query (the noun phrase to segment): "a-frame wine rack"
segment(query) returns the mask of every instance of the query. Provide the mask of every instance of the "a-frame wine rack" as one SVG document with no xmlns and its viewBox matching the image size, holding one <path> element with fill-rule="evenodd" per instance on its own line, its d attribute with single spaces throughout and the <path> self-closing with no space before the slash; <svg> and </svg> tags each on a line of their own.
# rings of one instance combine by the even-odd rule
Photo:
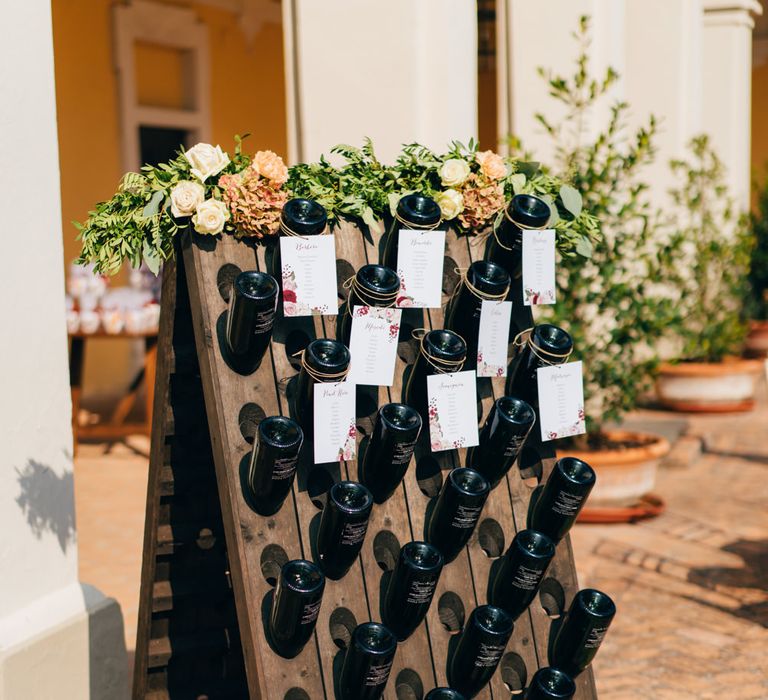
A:
<svg viewBox="0 0 768 700">
<path fill-rule="evenodd" d="M 165 266 L 133 694 L 135 700 L 250 698 L 269 700 L 333 699 L 345 645 L 356 622 L 380 619 L 380 592 L 401 544 L 423 538 L 425 513 L 447 470 L 465 462 L 464 450 L 431 454 L 427 444 L 420 444 L 401 487 L 385 504 L 375 506 L 360 559 L 341 581 L 328 581 L 314 639 L 296 659 L 284 660 L 272 651 L 263 632 L 273 586 L 281 564 L 292 558 L 312 558 L 312 539 L 327 488 L 333 480 L 357 478 L 357 463 L 313 465 L 311 444 L 305 445 L 292 495 L 274 517 L 260 517 L 249 505 L 242 487 L 245 466 L 257 422 L 266 415 L 289 414 L 297 362 L 294 354 L 316 336 L 335 337 L 335 317 L 277 318 L 272 345 L 260 368 L 249 377 L 234 373 L 223 359 L 221 345 L 229 285 L 238 270 L 259 269 L 275 273 L 275 240 L 256 245 L 228 236 L 214 237 L 185 233 L 176 260 Z M 420 699 L 435 685 L 446 685 L 446 660 L 466 617 L 476 605 L 486 603 L 488 575 L 518 529 L 524 529 L 531 493 L 555 462 L 550 443 L 527 452 L 524 471 L 516 469 L 492 492 L 470 544 L 458 558 L 445 568 L 425 623 L 398 650 L 384 698 Z M 578 588 L 569 538 L 561 542 L 537 600 L 516 622 L 514 634 L 492 682 L 477 698 L 507 698 L 519 693 L 538 667 L 545 665 L 550 634 Z M 358 387 L 359 448 L 363 451 L 378 405 L 400 399 L 403 374 L 416 355 L 411 329 L 443 327 L 442 310 L 404 310 L 395 383 L 391 388 Z M 338 289 L 361 265 L 378 261 L 380 237 L 346 222 L 336 230 Z M 459 279 L 454 270 L 483 255 L 482 246 L 448 231 L 443 292 L 448 299 Z M 478 380 L 478 408 L 484 419 L 495 397 L 503 394 L 504 378 Z M 597 697 L 590 669 L 577 678 L 579 700 Z M 513 322 L 521 329 L 531 325 L 530 309 L 516 304 Z"/>
</svg>

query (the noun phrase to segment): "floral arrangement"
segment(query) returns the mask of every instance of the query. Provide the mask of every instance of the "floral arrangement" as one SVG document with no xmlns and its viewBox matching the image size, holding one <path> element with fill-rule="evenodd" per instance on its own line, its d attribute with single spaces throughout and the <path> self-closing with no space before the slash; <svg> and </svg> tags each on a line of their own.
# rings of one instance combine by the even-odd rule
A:
<svg viewBox="0 0 768 700">
<path fill-rule="evenodd" d="M 325 207 L 332 223 L 341 216 L 359 218 L 369 227 L 377 226 L 382 219 L 392 216 L 400 197 L 416 191 L 433 198 L 440 204 L 443 219 L 463 234 L 477 234 L 500 222 L 506 201 L 516 193 L 534 193 L 546 199 L 552 211 L 552 225 L 557 233 L 557 245 L 561 255 L 589 257 L 594 244 L 601 236 L 597 218 L 583 208 L 580 193 L 563 179 L 541 171 L 539 164 L 502 156 L 491 151 L 480 152 L 476 143 L 471 140 L 467 146 L 455 141 L 446 153 L 438 154 L 417 143 L 405 145 L 393 165 L 384 165 L 376 157 L 372 142 L 368 138 L 360 149 L 345 144 L 334 147 L 331 152 L 344 160 L 343 165 L 337 168 L 324 158 L 315 163 L 295 165 L 290 170 L 288 188 L 297 196 L 315 199 Z"/>
<path fill-rule="evenodd" d="M 437 199 L 445 221 L 464 234 L 477 234 L 500 222 L 506 201 L 516 193 L 536 193 L 549 203 L 561 255 L 589 258 L 600 234 L 597 218 L 583 208 L 580 193 L 563 180 L 540 170 L 538 164 L 501 156 L 491 151 L 480 152 L 474 140 L 467 146 L 454 142 L 446 153 L 439 155 L 419 144 L 406 145 L 392 166 L 380 163 L 369 139 L 360 149 L 340 144 L 331 150 L 345 162 L 338 168 L 322 157 L 317 163 L 303 163 L 287 168 L 281 158 L 271 151 L 260 151 L 251 156 L 242 152 L 242 139 L 237 136 L 232 157 L 219 147 L 202 143 L 179 153 L 174 160 L 155 166 L 145 165 L 139 173 L 126 173 L 112 199 L 99 203 L 84 224 L 76 224 L 83 249 L 77 263 L 92 264 L 98 273 L 114 275 L 126 260 L 137 268 L 143 261 L 156 274 L 162 262 L 173 254 L 173 238 L 191 226 L 197 233 L 207 235 L 229 234 L 259 238 L 276 235 L 283 206 L 290 197 L 303 197 L 315 200 L 325 207 L 332 227 L 342 216 L 359 220 L 369 227 L 392 215 L 401 196 L 417 191 Z"/>
<path fill-rule="evenodd" d="M 93 265 L 96 272 L 111 275 L 117 272 L 126 259 L 136 268 L 143 262 L 156 274 L 162 262 L 173 254 L 173 238 L 190 225 L 200 234 L 216 235 L 222 232 L 258 238 L 275 233 L 279 226 L 280 211 L 289 197 L 284 188 L 289 171 L 280 157 L 270 151 L 260 151 L 251 157 L 242 152 L 242 140 L 238 136 L 232 158 L 218 146 L 202 143 L 182 152 L 172 161 L 155 166 L 145 165 L 139 173 L 126 173 L 115 195 L 109 200 L 99 203 L 84 224 L 76 224 L 83 247 L 77 263 Z"/>
</svg>

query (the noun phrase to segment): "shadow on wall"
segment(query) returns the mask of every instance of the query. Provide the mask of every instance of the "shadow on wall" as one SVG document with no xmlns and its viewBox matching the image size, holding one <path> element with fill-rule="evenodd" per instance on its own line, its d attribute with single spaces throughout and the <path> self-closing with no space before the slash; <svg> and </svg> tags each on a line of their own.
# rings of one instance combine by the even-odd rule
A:
<svg viewBox="0 0 768 700">
<path fill-rule="evenodd" d="M 75 535 L 75 526 L 73 496 L 74 492 L 73 472 L 69 470 L 60 477 L 48 466 L 30 458 L 23 470 L 16 469 L 21 492 L 15 500 L 25 515 L 29 526 L 36 537 L 41 540 L 44 531 L 52 532 L 57 538 L 62 552 L 66 552 L 68 546 L 74 543 Z"/>
</svg>

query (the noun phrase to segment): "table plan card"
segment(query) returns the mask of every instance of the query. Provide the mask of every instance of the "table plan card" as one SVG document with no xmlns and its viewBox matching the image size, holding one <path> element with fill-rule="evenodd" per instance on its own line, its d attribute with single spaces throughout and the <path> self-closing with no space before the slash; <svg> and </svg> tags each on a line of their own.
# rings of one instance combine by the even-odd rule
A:
<svg viewBox="0 0 768 700">
<path fill-rule="evenodd" d="M 552 228 L 544 230 L 523 230 L 522 261 L 522 272 L 524 296 L 524 305 L 554 304 L 556 300 L 555 265 L 555 232 Z"/>
<path fill-rule="evenodd" d="M 381 308 L 365 306 L 354 306 L 353 310 L 350 343 L 351 364 L 347 380 L 353 384 L 387 386 L 393 385 L 397 348 L 402 310 L 395 308 Z"/>
<path fill-rule="evenodd" d="M 431 451 L 435 452 L 458 448 L 475 446 L 479 443 L 476 407 L 476 374 L 474 370 L 452 373 L 431 375 L 427 377 L 428 407 Z"/>
<path fill-rule="evenodd" d="M 584 406 L 582 362 L 578 361 L 537 369 L 537 376 L 541 436 L 544 441 L 586 433 Z"/>
<path fill-rule="evenodd" d="M 442 299 L 442 285 L 445 248 L 445 230 L 419 230 L 401 229 L 399 233 L 397 265 L 397 270 L 401 283 L 401 287 L 396 303 L 401 308 L 415 307 L 430 308 L 440 308 Z"/>
<path fill-rule="evenodd" d="M 507 360 L 508 340 L 511 318 L 512 302 L 482 300 L 478 338 L 477 367 L 477 374 L 481 377 L 494 377 L 507 376 Z"/>
<path fill-rule="evenodd" d="M 355 385 L 346 381 L 335 383 L 315 383 L 314 388 L 314 463 L 316 464 L 355 459 L 356 452 Z"/>
<path fill-rule="evenodd" d="M 337 315 L 336 260 L 335 239 L 334 234 L 304 237 L 292 236 L 280 238 L 284 313 L 286 317 L 320 314 Z"/>
</svg>

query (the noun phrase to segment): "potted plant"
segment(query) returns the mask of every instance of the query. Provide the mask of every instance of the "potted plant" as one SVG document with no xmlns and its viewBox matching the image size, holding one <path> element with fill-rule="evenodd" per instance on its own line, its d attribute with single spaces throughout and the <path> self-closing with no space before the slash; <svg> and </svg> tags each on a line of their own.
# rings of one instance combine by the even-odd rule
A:
<svg viewBox="0 0 768 700">
<path fill-rule="evenodd" d="M 747 325 L 742 317 L 743 305 L 748 293 L 748 274 L 753 246 L 753 238 L 746 216 L 736 214 L 724 180 L 724 168 L 705 134 L 692 139 L 690 161 L 676 160 L 671 163 L 672 170 L 681 180 L 681 185 L 670 192 L 680 211 L 677 220 L 677 255 L 674 267 L 673 291 L 678 295 L 679 323 L 671 329 L 679 344 L 678 361 L 663 364 L 659 369 L 656 388 L 660 403 L 671 410 L 702 412 L 727 412 L 753 409 L 756 384 L 762 368 L 761 361 L 744 359 L 739 356 L 747 331 Z"/>
<path fill-rule="evenodd" d="M 675 311 L 663 284 L 670 257 L 668 235 L 652 211 L 647 186 L 640 178 L 642 168 L 653 160 L 656 122 L 651 116 L 646 125 L 625 136 L 624 121 L 629 106 L 622 102 L 612 105 L 606 125 L 593 137 L 586 127 L 598 117 L 594 108 L 605 99 L 619 75 L 610 67 L 600 79 L 588 75 L 589 20 L 582 16 L 577 37 L 582 44 L 575 74 L 569 78 L 539 72 L 548 82 L 551 95 L 564 107 L 562 120 L 554 123 L 541 114 L 535 116 L 555 143 L 555 172 L 572 181 L 584 200 L 584 207 L 599 219 L 603 236 L 595 245 L 590 260 L 563 257 L 558 264 L 556 305 L 539 307 L 537 317 L 562 326 L 574 337 L 574 358 L 583 360 L 587 434 L 559 443 L 558 453 L 581 457 L 596 469 L 599 477 L 590 498 L 590 507 L 632 506 L 654 487 L 657 465 L 670 448 L 664 437 L 615 428 L 652 384 L 652 372 L 658 361 L 655 347 Z"/>
<path fill-rule="evenodd" d="M 749 321 L 749 330 L 745 343 L 745 357 L 764 358 L 768 357 L 768 178 L 760 186 L 755 182 L 756 204 L 750 215 L 750 224 L 754 239 L 754 246 L 751 254 L 749 277 L 750 293 L 748 297 L 747 309 Z"/>
</svg>

